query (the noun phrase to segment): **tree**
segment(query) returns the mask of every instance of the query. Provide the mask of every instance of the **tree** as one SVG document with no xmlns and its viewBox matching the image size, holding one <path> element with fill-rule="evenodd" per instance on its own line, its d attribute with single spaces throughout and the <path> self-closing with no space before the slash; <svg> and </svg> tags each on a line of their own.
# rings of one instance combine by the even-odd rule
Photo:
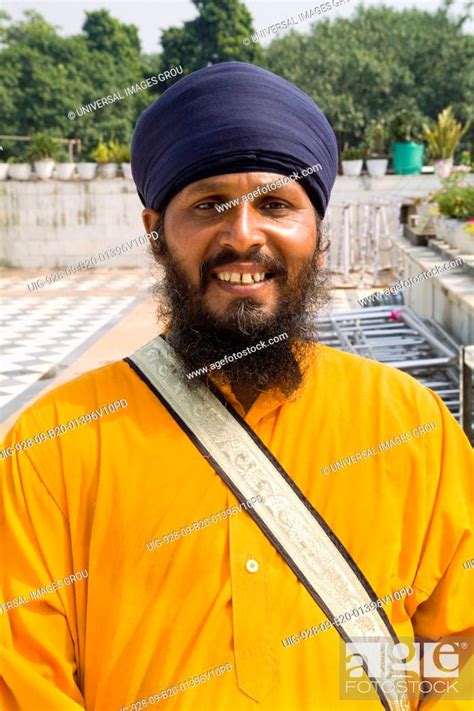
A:
<svg viewBox="0 0 474 711">
<path fill-rule="evenodd" d="M 126 25 L 110 17 L 107 11 L 87 12 L 82 34 L 64 39 L 57 32 L 57 28 L 47 23 L 39 13 L 30 10 L 25 12 L 23 20 L 12 24 L 6 13 L 2 15 L 0 66 L 3 80 L 0 92 L 0 117 L 2 126 L 8 126 L 9 133 L 30 136 L 33 132 L 47 130 L 65 138 L 79 137 L 83 144 L 83 155 L 87 155 L 99 140 L 116 139 L 123 142 L 130 140 L 134 124 L 139 114 L 150 102 L 152 97 L 144 90 L 74 120 L 68 119 L 68 113 L 105 96 L 121 91 L 123 96 L 125 87 L 136 84 L 151 73 L 141 53 L 137 27 Z M 21 151 L 24 147 L 18 143 L 14 148 L 13 153 Z M 7 150 L 11 144 L 5 142 Z"/>
<path fill-rule="evenodd" d="M 139 56 L 141 48 L 138 32 L 138 28 L 134 25 L 126 25 L 111 17 L 107 10 L 100 10 L 86 13 L 86 19 L 82 29 L 86 36 L 86 42 L 91 49 L 107 53 L 113 56 L 133 59 Z"/>
<path fill-rule="evenodd" d="M 283 37 L 273 41 L 265 53 L 263 65 L 294 82 L 317 102 L 328 117 L 336 132 L 340 146 L 347 141 L 353 144 L 361 141 L 365 127 L 370 119 L 383 117 L 406 105 L 417 109 L 423 115 L 434 119 L 443 108 L 452 105 L 458 118 L 466 121 L 474 103 L 473 79 L 474 75 L 474 39 L 462 31 L 468 13 L 460 17 L 449 17 L 452 0 L 447 0 L 437 12 L 431 13 L 414 9 L 400 11 L 387 7 L 358 7 L 352 18 L 322 19 L 312 25 L 309 34 L 302 35 L 293 30 Z"/>
<path fill-rule="evenodd" d="M 244 45 L 243 40 L 251 36 L 253 32 L 251 15 L 241 0 L 192 0 L 199 12 L 197 19 L 186 22 L 182 28 L 173 27 L 164 32 L 161 39 L 163 50 L 161 61 L 162 69 L 181 64 L 185 74 L 214 63 L 236 60 L 255 63 L 262 54 L 258 44 Z"/>
</svg>

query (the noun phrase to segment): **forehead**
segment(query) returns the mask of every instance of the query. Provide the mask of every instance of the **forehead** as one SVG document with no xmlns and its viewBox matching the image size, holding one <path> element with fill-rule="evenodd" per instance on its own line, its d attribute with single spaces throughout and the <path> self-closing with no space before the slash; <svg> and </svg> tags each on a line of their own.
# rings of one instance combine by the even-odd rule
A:
<svg viewBox="0 0 474 711">
<path fill-rule="evenodd" d="M 283 177 L 283 175 L 269 172 L 247 172 L 245 173 L 234 173 L 210 177 L 195 181 L 184 188 L 181 192 L 186 193 L 192 192 L 193 194 L 202 192 L 205 193 L 222 190 L 239 184 L 245 184 L 245 187 L 255 188 L 261 185 L 273 182 Z"/>
</svg>

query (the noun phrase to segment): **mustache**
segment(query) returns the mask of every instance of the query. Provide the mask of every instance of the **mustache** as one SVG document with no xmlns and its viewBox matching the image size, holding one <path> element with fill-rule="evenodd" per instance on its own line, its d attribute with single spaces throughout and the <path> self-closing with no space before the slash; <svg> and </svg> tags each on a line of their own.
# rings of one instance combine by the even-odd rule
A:
<svg viewBox="0 0 474 711">
<path fill-rule="evenodd" d="M 218 254 L 204 261 L 201 265 L 200 271 L 201 283 L 201 287 L 206 287 L 211 277 L 210 272 L 217 267 L 223 266 L 234 262 L 243 261 L 252 263 L 264 267 L 266 272 L 270 272 L 278 276 L 286 276 L 288 271 L 284 263 L 280 260 L 272 256 L 263 254 L 258 246 L 257 250 L 253 248 L 243 255 L 230 248 L 224 249 Z"/>
</svg>

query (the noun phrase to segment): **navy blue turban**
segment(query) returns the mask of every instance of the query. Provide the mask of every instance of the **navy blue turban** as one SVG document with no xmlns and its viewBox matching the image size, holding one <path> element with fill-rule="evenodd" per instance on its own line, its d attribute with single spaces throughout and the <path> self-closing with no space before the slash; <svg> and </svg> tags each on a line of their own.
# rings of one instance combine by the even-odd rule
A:
<svg viewBox="0 0 474 711">
<path fill-rule="evenodd" d="M 200 179 L 224 174 L 248 172 L 269 172 L 285 175 L 319 164 L 323 167 L 300 181 L 320 215 L 324 216 L 337 171 L 338 155 L 336 140 L 331 126 L 317 105 L 305 93 L 283 78 L 252 64 L 237 62 L 226 62 L 203 68 L 181 79 L 169 88 L 141 114 L 136 125 L 131 146 L 131 172 L 144 207 L 160 211 L 174 195 L 191 183 Z"/>
</svg>

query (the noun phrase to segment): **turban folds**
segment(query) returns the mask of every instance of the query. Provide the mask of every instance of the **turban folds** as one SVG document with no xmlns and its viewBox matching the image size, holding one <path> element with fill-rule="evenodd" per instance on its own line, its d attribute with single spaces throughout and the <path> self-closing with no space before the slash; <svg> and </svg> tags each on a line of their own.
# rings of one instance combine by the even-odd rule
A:
<svg viewBox="0 0 474 711">
<path fill-rule="evenodd" d="M 320 163 L 321 168 L 300 181 L 320 215 L 324 216 L 337 171 L 338 157 L 337 143 L 330 124 L 312 99 L 290 82 L 258 66 L 240 62 L 227 62 L 206 67 L 187 76 L 175 83 L 141 114 L 136 125 L 132 141 L 131 156 L 132 175 L 142 202 L 145 206 L 160 211 L 172 197 L 192 182 L 208 177 L 232 173 L 265 172 L 289 175 Z"/>
</svg>

